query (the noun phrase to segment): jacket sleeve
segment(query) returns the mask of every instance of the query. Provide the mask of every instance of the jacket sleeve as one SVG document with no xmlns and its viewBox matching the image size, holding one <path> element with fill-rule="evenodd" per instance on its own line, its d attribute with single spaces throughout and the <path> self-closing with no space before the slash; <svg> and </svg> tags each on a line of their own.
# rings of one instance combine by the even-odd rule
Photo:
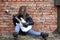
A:
<svg viewBox="0 0 60 40">
<path fill-rule="evenodd" d="M 13 18 L 12 18 L 14 26 L 16 26 L 16 21 L 17 21 L 15 17 L 15 15 L 13 15 Z"/>
<path fill-rule="evenodd" d="M 29 25 L 33 25 L 34 23 L 30 15 L 28 14 L 27 13 L 27 17 L 28 23 Z"/>
</svg>

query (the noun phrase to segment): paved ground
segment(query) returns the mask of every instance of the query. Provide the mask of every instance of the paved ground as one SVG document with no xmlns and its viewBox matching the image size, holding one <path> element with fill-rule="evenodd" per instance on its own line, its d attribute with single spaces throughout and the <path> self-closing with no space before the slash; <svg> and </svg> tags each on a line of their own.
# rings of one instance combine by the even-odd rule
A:
<svg viewBox="0 0 60 40">
<path fill-rule="evenodd" d="M 27 35 L 25 36 L 19 35 L 18 38 L 18 40 L 43 40 L 42 37 L 31 36 Z M 56 34 L 52 35 L 54 34 L 49 34 L 49 38 L 48 36 L 47 40 L 60 40 L 60 35 Z M 1 37 L 0 35 L 0 40 L 13 40 L 13 36 L 11 35 L 2 35 Z"/>
</svg>

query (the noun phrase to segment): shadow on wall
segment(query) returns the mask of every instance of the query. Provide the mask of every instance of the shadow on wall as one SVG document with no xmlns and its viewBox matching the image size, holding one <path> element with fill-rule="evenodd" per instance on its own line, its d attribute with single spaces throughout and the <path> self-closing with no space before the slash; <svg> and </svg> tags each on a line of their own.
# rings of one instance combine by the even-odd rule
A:
<svg viewBox="0 0 60 40">
<path fill-rule="evenodd" d="M 60 0 L 54 0 L 54 4 L 57 8 L 57 29 L 52 33 L 55 33 L 60 34 L 60 18 L 59 20 L 60 16 Z"/>
</svg>

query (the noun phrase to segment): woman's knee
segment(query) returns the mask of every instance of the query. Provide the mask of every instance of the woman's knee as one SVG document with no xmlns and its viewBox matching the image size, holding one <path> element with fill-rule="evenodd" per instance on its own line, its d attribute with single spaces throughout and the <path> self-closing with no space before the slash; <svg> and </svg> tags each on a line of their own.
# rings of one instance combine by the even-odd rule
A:
<svg viewBox="0 0 60 40">
<path fill-rule="evenodd" d="M 20 25 L 21 24 L 17 23 L 15 28 L 15 32 L 16 30 L 18 32 L 20 29 Z"/>
<path fill-rule="evenodd" d="M 16 23 L 16 26 L 20 26 L 20 23 Z"/>
</svg>

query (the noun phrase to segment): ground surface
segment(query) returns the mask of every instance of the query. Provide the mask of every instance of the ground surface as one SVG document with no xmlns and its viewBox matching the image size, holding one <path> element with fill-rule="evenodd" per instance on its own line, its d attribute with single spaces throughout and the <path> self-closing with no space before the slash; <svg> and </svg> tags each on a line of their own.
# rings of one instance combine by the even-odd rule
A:
<svg viewBox="0 0 60 40">
<path fill-rule="evenodd" d="M 25 36 L 19 35 L 18 38 L 18 40 L 43 40 L 42 37 L 31 36 L 27 35 Z M 47 40 L 60 40 L 60 35 L 58 34 L 49 34 L 49 38 L 48 36 Z M 0 40 L 13 40 L 13 36 L 9 34 L 10 35 L 4 35 L 0 36 Z"/>
</svg>

